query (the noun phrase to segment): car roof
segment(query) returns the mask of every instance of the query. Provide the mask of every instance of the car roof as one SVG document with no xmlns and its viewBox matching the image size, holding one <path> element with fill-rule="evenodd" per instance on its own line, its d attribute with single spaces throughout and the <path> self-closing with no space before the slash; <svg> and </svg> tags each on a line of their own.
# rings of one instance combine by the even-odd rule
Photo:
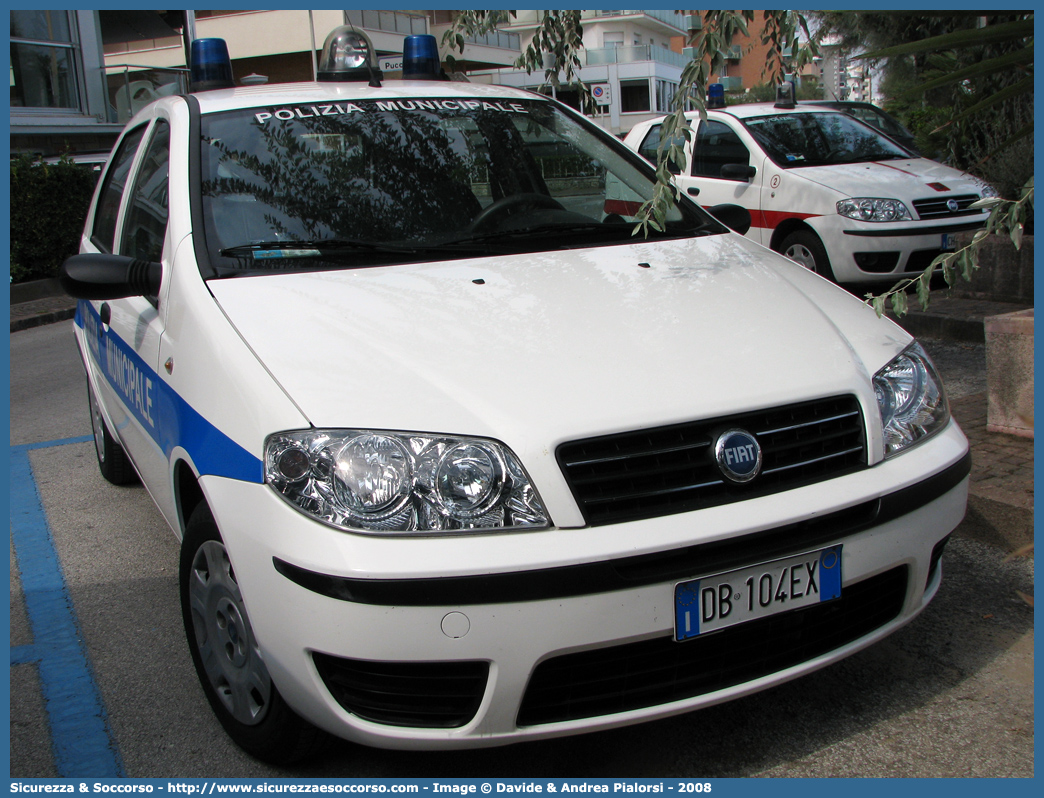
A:
<svg viewBox="0 0 1044 798">
<path fill-rule="evenodd" d="M 777 115 L 808 114 L 826 114 L 837 113 L 832 109 L 821 106 L 811 106 L 798 103 L 792 108 L 777 107 L 773 102 L 732 105 L 722 109 L 714 109 L 707 112 L 713 116 L 716 113 L 729 115 L 739 119 Z M 691 112 L 686 115 L 690 118 L 698 116 L 698 112 Z"/>
<path fill-rule="evenodd" d="M 241 87 L 194 93 L 203 114 L 245 108 L 304 104 L 350 102 L 358 100 L 406 100 L 414 98 L 468 98 L 479 99 L 548 100 L 537 93 L 497 85 L 468 83 L 453 81 L 401 81 L 385 80 L 380 88 L 370 87 L 366 81 L 346 82 L 308 82 Z"/>
<path fill-rule="evenodd" d="M 807 100 L 806 103 L 840 109 L 852 107 L 871 108 L 878 110 L 884 110 L 870 102 L 864 101 L 819 100 Z"/>
</svg>

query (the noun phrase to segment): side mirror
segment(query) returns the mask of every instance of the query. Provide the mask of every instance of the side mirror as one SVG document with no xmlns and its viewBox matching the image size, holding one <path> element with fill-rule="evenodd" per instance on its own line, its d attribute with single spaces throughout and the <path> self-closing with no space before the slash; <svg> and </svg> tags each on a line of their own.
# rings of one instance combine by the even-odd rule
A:
<svg viewBox="0 0 1044 798">
<path fill-rule="evenodd" d="M 721 168 L 721 177 L 725 179 L 735 179 L 748 181 L 754 177 L 757 171 L 754 166 L 743 164 L 724 164 Z"/>
<path fill-rule="evenodd" d="M 706 209 L 714 218 L 739 234 L 744 235 L 751 227 L 752 219 L 749 211 L 744 207 L 734 204 L 725 203 L 710 207 Z"/>
<path fill-rule="evenodd" d="M 127 256 L 104 254 L 80 254 L 67 258 L 59 271 L 59 281 L 65 293 L 77 299 L 96 300 L 114 299 L 133 296 L 154 296 L 158 294 L 162 275 L 162 264 L 134 259 Z"/>
</svg>

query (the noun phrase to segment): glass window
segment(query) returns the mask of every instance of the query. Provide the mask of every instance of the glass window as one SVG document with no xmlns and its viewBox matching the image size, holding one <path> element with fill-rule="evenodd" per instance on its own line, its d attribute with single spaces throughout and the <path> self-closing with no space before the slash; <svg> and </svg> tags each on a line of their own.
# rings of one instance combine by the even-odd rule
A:
<svg viewBox="0 0 1044 798">
<path fill-rule="evenodd" d="M 647 79 L 635 81 L 620 81 L 621 105 L 621 111 L 625 113 L 632 112 L 646 112 L 651 111 L 649 83 Z"/>
<path fill-rule="evenodd" d="M 107 172 L 95 216 L 91 240 L 101 251 L 113 253 L 119 209 L 135 154 L 145 132 L 145 126 L 140 126 L 126 135 L 114 157 Z"/>
<path fill-rule="evenodd" d="M 128 208 L 126 221 L 123 227 L 120 254 L 151 262 L 161 261 L 168 216 L 168 176 L 170 129 L 166 122 L 161 120 L 156 123 L 151 141 L 138 171 Z"/>
<path fill-rule="evenodd" d="M 744 124 L 773 161 L 782 168 L 862 162 L 905 158 L 909 156 L 902 148 L 873 129 L 842 113 L 793 113 L 747 119 Z"/>
<path fill-rule="evenodd" d="M 721 178 L 721 168 L 726 164 L 749 165 L 749 152 L 736 133 L 726 125 L 715 121 L 709 120 L 700 124 L 694 146 L 691 173 L 694 176 Z"/>
<path fill-rule="evenodd" d="M 77 84 L 77 53 L 69 13 L 65 11 L 23 11 L 10 11 L 11 36 L 10 101 L 11 107 L 56 108 L 78 110 L 80 105 Z"/>
<path fill-rule="evenodd" d="M 288 108 L 246 109 L 204 115 L 202 122 L 202 211 L 210 260 L 204 267 L 205 276 L 307 269 L 371 266 L 425 259 L 496 254 L 553 250 L 568 246 L 600 246 L 631 242 L 632 220 L 656 188 L 651 170 L 637 166 L 619 142 L 545 101 L 416 98 L 329 105 L 329 115 L 301 116 Z M 710 230 L 688 204 L 671 207 L 662 235 L 689 235 Z"/>
<path fill-rule="evenodd" d="M 11 38 L 59 42 L 72 42 L 72 37 L 68 11 L 46 11 L 12 10 L 10 14 Z"/>
<path fill-rule="evenodd" d="M 663 113 L 671 113 L 674 109 L 673 104 L 678 88 L 678 84 L 668 81 L 658 79 L 656 82 L 657 96 L 657 111 Z"/>
<path fill-rule="evenodd" d="M 661 139 L 661 125 L 654 125 L 639 146 L 639 154 L 655 165 L 658 163 L 658 151 Z M 668 168 L 671 173 L 675 174 L 679 174 L 680 170 L 672 158 L 668 163 Z M 684 137 L 678 136 L 675 143 L 679 146 L 684 146 Z"/>
</svg>

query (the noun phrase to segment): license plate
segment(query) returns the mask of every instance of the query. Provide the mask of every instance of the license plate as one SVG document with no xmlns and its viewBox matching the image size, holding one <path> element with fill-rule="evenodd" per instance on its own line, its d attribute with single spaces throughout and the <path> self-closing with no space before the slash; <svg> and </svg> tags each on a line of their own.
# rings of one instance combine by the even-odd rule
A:
<svg viewBox="0 0 1044 798">
<path fill-rule="evenodd" d="M 676 640 L 680 641 L 749 621 L 831 600 L 841 595 L 841 544 L 824 550 L 786 558 L 677 584 L 675 590 Z"/>
<path fill-rule="evenodd" d="M 941 239 L 941 249 L 944 251 L 955 251 L 957 247 L 957 240 L 955 234 L 942 234 Z"/>
</svg>

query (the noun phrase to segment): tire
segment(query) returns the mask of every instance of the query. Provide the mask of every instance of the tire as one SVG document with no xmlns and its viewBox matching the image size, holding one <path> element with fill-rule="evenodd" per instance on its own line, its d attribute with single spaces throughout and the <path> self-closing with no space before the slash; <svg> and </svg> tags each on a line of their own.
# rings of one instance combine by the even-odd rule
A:
<svg viewBox="0 0 1044 798">
<path fill-rule="evenodd" d="M 97 460 L 101 474 L 109 482 L 115 485 L 126 485 L 138 482 L 138 475 L 121 444 L 112 436 L 108 429 L 95 394 L 88 379 L 88 402 Z"/>
<path fill-rule="evenodd" d="M 802 230 L 787 235 L 783 241 L 779 251 L 785 256 L 834 283 L 836 280 L 825 249 L 819 238 L 813 232 Z"/>
<path fill-rule="evenodd" d="M 287 765 L 301 760 L 321 747 L 327 736 L 294 713 L 282 698 L 269 675 L 250 625 L 241 593 L 225 547 L 208 507 L 202 502 L 194 511 L 187 525 L 181 549 L 179 580 L 183 619 L 188 645 L 199 681 L 214 713 L 230 738 L 240 747 L 255 758 L 274 765 Z"/>
</svg>

